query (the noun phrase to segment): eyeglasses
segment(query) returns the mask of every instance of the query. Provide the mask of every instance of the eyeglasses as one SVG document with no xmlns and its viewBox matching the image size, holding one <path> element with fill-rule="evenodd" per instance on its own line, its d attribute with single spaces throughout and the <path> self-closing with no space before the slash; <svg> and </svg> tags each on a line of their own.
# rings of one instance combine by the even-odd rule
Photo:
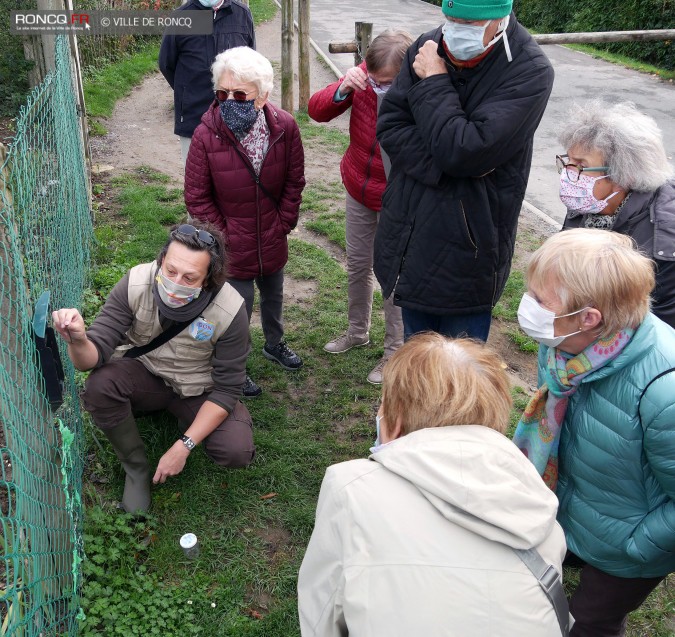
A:
<svg viewBox="0 0 675 637">
<path fill-rule="evenodd" d="M 373 89 L 387 90 L 387 89 L 391 87 L 392 83 L 391 81 L 389 82 L 378 83 L 369 75 L 368 74 L 367 79 L 367 80 Z"/>
<path fill-rule="evenodd" d="M 195 227 L 189 224 L 181 224 L 172 234 L 178 233 L 184 236 L 191 237 L 197 236 L 198 240 L 207 246 L 215 245 L 216 241 L 212 234 L 204 230 L 195 228 Z"/>
<path fill-rule="evenodd" d="M 216 99 L 220 102 L 226 101 L 229 97 L 231 95 L 235 100 L 240 102 L 247 101 L 247 96 L 256 92 L 254 91 L 246 92 L 242 90 L 235 90 L 219 89 L 215 91 Z"/>
<path fill-rule="evenodd" d="M 556 165 L 558 173 L 561 174 L 564 168 L 566 171 L 567 177 L 571 183 L 575 183 L 577 182 L 582 172 L 606 171 L 610 168 L 608 166 L 592 167 L 584 167 L 564 161 L 569 158 L 569 155 L 556 155 Z"/>
</svg>

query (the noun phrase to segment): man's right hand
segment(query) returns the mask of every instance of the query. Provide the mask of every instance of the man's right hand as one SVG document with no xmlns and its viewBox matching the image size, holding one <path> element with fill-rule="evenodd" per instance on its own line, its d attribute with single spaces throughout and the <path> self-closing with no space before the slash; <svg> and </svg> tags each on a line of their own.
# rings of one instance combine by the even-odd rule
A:
<svg viewBox="0 0 675 637">
<path fill-rule="evenodd" d="M 344 96 L 356 90 L 366 90 L 367 86 L 367 74 L 358 66 L 349 69 L 346 73 L 343 81 L 339 88 L 340 94 Z"/>
<path fill-rule="evenodd" d="M 86 333 L 84 321 L 78 310 L 74 308 L 63 308 L 53 312 L 52 317 L 54 328 L 64 339 L 69 344 L 83 343 L 86 339 Z"/>
</svg>

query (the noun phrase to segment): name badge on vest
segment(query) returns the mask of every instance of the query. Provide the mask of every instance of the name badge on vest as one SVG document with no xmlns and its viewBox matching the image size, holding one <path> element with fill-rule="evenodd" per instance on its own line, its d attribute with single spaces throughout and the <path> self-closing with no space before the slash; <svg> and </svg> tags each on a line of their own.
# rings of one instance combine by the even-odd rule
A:
<svg viewBox="0 0 675 637">
<path fill-rule="evenodd" d="M 192 322 L 189 327 L 189 333 L 191 337 L 198 341 L 205 341 L 211 339 L 214 332 L 215 326 L 214 324 L 206 320 L 202 317 L 199 317 Z"/>
</svg>

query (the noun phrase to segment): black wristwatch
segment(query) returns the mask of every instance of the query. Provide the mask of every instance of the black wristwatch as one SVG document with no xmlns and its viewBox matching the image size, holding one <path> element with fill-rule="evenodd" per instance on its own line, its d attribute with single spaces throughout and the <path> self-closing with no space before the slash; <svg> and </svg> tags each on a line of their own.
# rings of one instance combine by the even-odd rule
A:
<svg viewBox="0 0 675 637">
<path fill-rule="evenodd" d="M 182 435 L 180 439 L 183 443 L 188 451 L 191 451 L 196 446 L 194 441 L 188 436 L 186 435 Z"/>
</svg>

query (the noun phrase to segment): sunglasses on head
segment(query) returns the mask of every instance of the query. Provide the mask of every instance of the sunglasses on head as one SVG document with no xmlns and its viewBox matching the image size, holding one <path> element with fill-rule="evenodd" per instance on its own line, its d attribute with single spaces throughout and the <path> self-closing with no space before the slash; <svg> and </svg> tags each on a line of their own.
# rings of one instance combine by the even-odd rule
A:
<svg viewBox="0 0 675 637">
<path fill-rule="evenodd" d="M 240 90 L 236 90 L 232 91 L 224 89 L 219 89 L 215 91 L 216 99 L 220 102 L 226 101 L 229 97 L 231 95 L 235 101 L 244 102 L 242 101 L 247 101 L 247 96 L 255 92 L 256 91 L 247 92 Z"/>
<path fill-rule="evenodd" d="M 212 234 L 204 230 L 195 228 L 195 227 L 189 224 L 182 224 L 173 232 L 188 237 L 192 237 L 196 235 L 199 241 L 200 241 L 207 246 L 211 246 L 215 244 L 216 240 Z"/>
</svg>

